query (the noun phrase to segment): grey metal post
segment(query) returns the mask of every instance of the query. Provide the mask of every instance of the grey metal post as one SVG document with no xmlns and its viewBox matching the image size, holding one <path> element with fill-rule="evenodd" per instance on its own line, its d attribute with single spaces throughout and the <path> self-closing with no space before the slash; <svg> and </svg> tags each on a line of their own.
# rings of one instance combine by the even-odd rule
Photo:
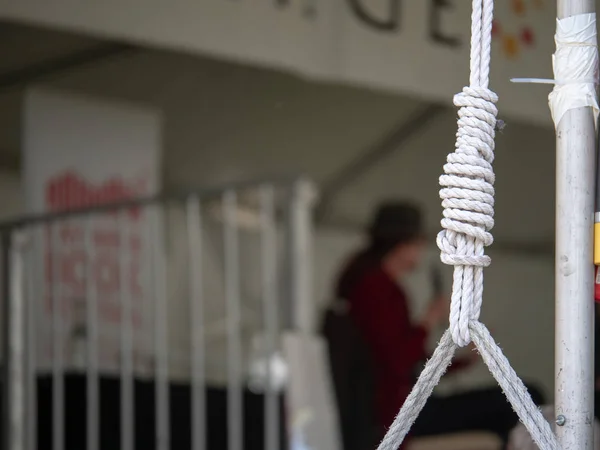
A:
<svg viewBox="0 0 600 450">
<path fill-rule="evenodd" d="M 164 219 L 166 205 L 153 205 L 150 210 L 150 215 L 152 235 L 152 270 L 154 293 L 154 339 L 156 359 L 155 374 L 155 388 L 156 446 L 157 450 L 167 450 L 171 449 L 170 419 L 169 365 L 168 352 L 168 340 L 167 279 L 166 272 L 167 268 L 166 257 Z"/>
<path fill-rule="evenodd" d="M 26 407 L 25 387 L 26 383 L 26 357 L 25 353 L 26 331 L 26 313 L 24 289 L 24 236 L 17 232 L 5 232 L 2 237 L 3 288 L 5 309 L 4 314 L 5 338 L 4 347 L 5 369 L 3 425 L 4 439 L 4 448 L 8 450 L 25 450 L 27 442 L 25 433 Z"/>
<path fill-rule="evenodd" d="M 272 360 L 278 349 L 277 341 L 278 337 L 278 306 L 277 302 L 276 233 L 274 213 L 275 193 L 272 185 L 263 185 L 260 190 L 261 240 L 262 293 L 263 301 L 263 319 L 265 331 L 265 337 L 263 357 L 267 373 L 266 381 L 264 419 L 265 423 L 265 450 L 276 450 L 280 445 L 279 397 L 275 389 L 273 367 Z"/>
<path fill-rule="evenodd" d="M 593 426 L 594 412 L 593 395 L 594 351 L 593 262 L 592 249 L 593 245 L 595 130 L 592 109 L 586 107 L 569 110 L 558 124 L 557 131 L 556 268 L 556 396 L 556 414 L 565 417 L 564 425 L 556 427 L 559 441 L 563 449 L 591 450 L 593 446 Z M 593 0 L 558 0 L 558 16 L 560 20 L 574 15 L 594 12 L 595 5 Z"/>
<path fill-rule="evenodd" d="M 29 239 L 27 247 L 25 268 L 26 274 L 26 305 L 27 313 L 26 322 L 27 344 L 27 352 L 26 356 L 27 362 L 27 386 L 26 391 L 27 407 L 26 412 L 27 422 L 26 426 L 27 446 L 28 450 L 37 450 L 38 447 L 37 436 L 38 425 L 37 420 L 38 406 L 37 383 L 37 371 L 38 367 L 37 358 L 37 322 L 40 293 L 39 288 L 39 271 L 41 264 L 41 258 L 35 258 L 40 254 L 35 252 L 39 247 L 39 230 L 35 227 L 31 227 L 28 231 L 28 237 Z"/>
<path fill-rule="evenodd" d="M 130 229 L 128 221 L 128 210 L 120 209 L 118 218 L 119 238 L 119 293 L 121 312 L 120 334 L 121 370 L 120 376 L 121 392 L 121 450 L 133 450 L 135 446 L 134 434 L 135 422 L 134 379 L 133 342 L 133 309 L 132 298 L 128 276 L 131 257 L 131 248 Z"/>
<path fill-rule="evenodd" d="M 95 247 L 93 241 L 93 228 L 94 216 L 90 215 L 85 218 L 84 224 L 84 245 L 86 258 L 85 262 L 86 318 L 87 357 L 86 372 L 86 401 L 87 409 L 86 421 L 87 425 L 86 436 L 86 450 L 98 450 L 99 446 L 99 379 L 98 360 L 99 338 L 98 309 L 98 299 L 94 265 Z"/>
<path fill-rule="evenodd" d="M 289 249 L 290 267 L 288 283 L 291 307 L 291 325 L 294 330 L 303 333 L 308 333 L 312 331 L 315 318 L 315 304 L 312 289 L 312 250 L 313 228 L 312 211 L 316 196 L 314 187 L 308 180 L 300 180 L 294 186 L 290 201 L 289 224 L 290 234 Z"/>
<path fill-rule="evenodd" d="M 225 285 L 226 309 L 227 313 L 227 342 L 228 364 L 227 418 L 228 428 L 228 450 L 243 450 L 243 435 L 244 431 L 243 418 L 242 353 L 241 318 L 240 279 L 238 229 L 235 217 L 237 205 L 237 193 L 233 190 L 227 190 L 223 195 L 223 203 L 225 222 Z"/>
<path fill-rule="evenodd" d="M 185 212 L 187 221 L 188 257 L 190 301 L 190 338 L 191 382 L 192 397 L 191 395 L 192 450 L 206 450 L 206 400 L 205 351 L 204 326 L 205 321 L 204 312 L 204 284 L 202 259 L 203 251 L 201 207 L 199 198 L 196 194 L 187 199 Z"/>
<path fill-rule="evenodd" d="M 68 219 L 64 222 L 60 221 L 50 223 L 51 240 L 52 270 L 51 280 L 52 298 L 52 408 L 53 450 L 65 450 L 65 379 L 64 342 L 65 338 L 63 310 L 64 304 L 64 292 L 60 266 L 61 260 L 60 223 L 67 223 Z"/>
</svg>

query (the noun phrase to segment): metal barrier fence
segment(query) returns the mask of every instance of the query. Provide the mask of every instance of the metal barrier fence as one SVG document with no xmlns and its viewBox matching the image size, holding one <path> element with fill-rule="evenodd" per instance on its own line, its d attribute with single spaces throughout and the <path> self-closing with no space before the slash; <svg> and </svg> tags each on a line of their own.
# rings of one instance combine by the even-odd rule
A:
<svg viewBox="0 0 600 450">
<path fill-rule="evenodd" d="M 101 449 L 100 408 L 105 395 L 100 387 L 104 376 L 118 379 L 120 437 L 115 448 L 148 450 L 136 442 L 141 412 L 136 406 L 137 379 L 149 379 L 154 391 L 154 426 L 141 431 L 153 436 L 153 449 L 166 450 L 176 447 L 172 431 L 170 387 L 175 381 L 189 386 L 189 441 L 191 450 L 207 450 L 207 384 L 221 375 L 211 375 L 210 360 L 219 357 L 219 350 L 211 351 L 209 331 L 220 315 L 214 312 L 226 304 L 221 318 L 226 346 L 226 373 L 221 378 L 227 389 L 227 450 L 242 450 L 244 429 L 243 404 L 248 354 L 247 344 L 253 331 L 263 335 L 258 352 L 263 355 L 264 421 L 264 449 L 274 450 L 280 447 L 279 399 L 271 362 L 278 350 L 280 330 L 287 328 L 307 330 L 311 321 L 310 296 L 311 185 L 303 179 L 279 181 L 251 182 L 179 194 L 27 217 L 1 225 L 3 285 L 3 443 L 6 450 L 69 449 L 70 433 L 83 433 L 65 418 L 65 381 L 70 373 L 80 374 L 84 384 L 84 449 Z M 37 442 L 45 423 L 40 423 L 41 376 L 48 380 L 51 402 L 49 442 Z M 247 305 L 253 303 L 256 313 L 254 329 L 244 329 Z M 243 280 L 249 280 L 256 292 L 250 296 L 243 293 Z M 208 276 L 207 264 L 220 269 Z M 241 251 L 244 239 L 253 241 Z"/>
</svg>

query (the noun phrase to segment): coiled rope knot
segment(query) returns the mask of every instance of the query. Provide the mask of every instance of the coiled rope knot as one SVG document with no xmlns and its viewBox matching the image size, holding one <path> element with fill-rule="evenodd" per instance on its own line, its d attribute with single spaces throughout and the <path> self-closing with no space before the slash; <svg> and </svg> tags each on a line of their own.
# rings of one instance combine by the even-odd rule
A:
<svg viewBox="0 0 600 450">
<path fill-rule="evenodd" d="M 440 177 L 442 205 L 444 209 L 441 224 L 443 228 L 436 239 L 441 252 L 442 263 L 455 266 L 454 280 L 450 316 L 450 328 L 454 342 L 459 346 L 466 346 L 471 340 L 469 330 L 470 323 L 479 319 L 483 290 L 483 267 L 487 267 L 492 260 L 484 253 L 484 247 L 489 245 L 494 241 L 490 231 L 494 224 L 494 173 L 492 167 L 494 156 L 494 143 L 497 109 L 495 105 L 497 98 L 496 94 L 485 88 L 465 87 L 462 92 L 454 97 L 454 103 L 459 109 L 458 129 L 455 151 L 448 156 L 444 169 L 445 174 Z"/>
<path fill-rule="evenodd" d="M 449 365 L 458 346 L 465 346 L 473 340 L 478 351 L 537 445 L 541 450 L 560 450 L 560 446 L 552 430 L 532 400 L 526 388 L 479 318 L 483 294 L 483 267 L 490 265 L 490 258 L 484 254 L 484 246 L 491 245 L 494 209 L 494 176 L 492 168 L 497 110 L 495 106 L 498 97 L 488 89 L 491 53 L 494 0 L 472 0 L 470 70 L 470 86 L 454 97 L 454 103 L 460 108 L 455 152 L 449 155 L 440 179 L 442 204 L 444 208 L 443 229 L 437 240 L 443 263 L 455 266 L 450 316 L 450 328 L 443 336 L 431 359 L 427 362 L 416 383 L 377 450 L 397 450 Z"/>
</svg>

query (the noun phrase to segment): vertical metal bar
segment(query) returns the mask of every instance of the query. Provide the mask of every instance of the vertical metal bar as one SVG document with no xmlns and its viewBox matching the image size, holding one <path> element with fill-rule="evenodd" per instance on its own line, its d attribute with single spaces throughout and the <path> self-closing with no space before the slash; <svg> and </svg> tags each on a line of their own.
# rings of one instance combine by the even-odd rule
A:
<svg viewBox="0 0 600 450">
<path fill-rule="evenodd" d="M 13 234 L 12 270 L 11 277 L 10 318 L 10 353 L 7 361 L 10 377 L 7 383 L 11 386 L 12 440 L 10 450 L 26 450 L 25 426 L 26 416 L 26 400 L 25 396 L 26 376 L 26 357 L 25 353 L 26 333 L 26 309 L 24 265 L 24 252 L 25 236 L 20 232 Z"/>
<path fill-rule="evenodd" d="M 192 376 L 192 396 L 191 400 L 192 422 L 192 450 L 206 450 L 206 434 L 205 361 L 204 322 L 202 255 L 202 227 L 200 201 L 195 194 L 187 199 L 186 210 L 189 254 L 189 262 L 190 316 L 190 352 Z"/>
<path fill-rule="evenodd" d="M 290 225 L 291 241 L 291 249 L 290 253 L 291 265 L 290 279 L 291 289 L 290 295 L 292 304 L 292 328 L 302 333 L 311 333 L 315 316 L 315 308 L 312 296 L 312 274 L 311 270 L 312 246 L 312 208 L 314 201 L 314 194 L 313 187 L 307 180 L 300 180 L 294 185 L 290 206 L 291 221 Z"/>
<path fill-rule="evenodd" d="M 595 127 L 591 107 L 569 110 L 557 125 L 557 187 L 556 226 L 557 230 L 556 245 L 556 372 L 556 414 L 564 416 L 566 420 L 564 426 L 557 426 L 557 436 L 562 447 L 566 449 L 591 450 L 593 446 L 594 391 L 593 376 L 594 349 L 593 264 L 592 246 L 593 238 L 594 198 Z M 594 0 L 558 0 L 558 19 L 596 11 Z"/>
<path fill-rule="evenodd" d="M 143 209 L 140 233 L 140 254 L 142 255 L 140 260 L 141 292 L 140 312 L 141 324 L 141 337 L 138 345 L 141 346 L 142 354 L 141 363 L 144 365 L 139 368 L 144 371 L 143 376 L 150 376 L 155 364 L 153 325 L 154 321 L 155 303 L 156 294 L 154 290 L 154 243 L 155 237 L 153 227 L 152 207 L 144 207 Z"/>
<path fill-rule="evenodd" d="M 86 387 L 87 406 L 86 417 L 87 428 L 86 437 L 86 446 L 88 450 L 98 450 L 99 444 L 99 391 L 98 368 L 98 312 L 97 291 L 95 269 L 95 251 L 93 225 L 94 221 L 93 216 L 87 216 L 84 222 L 85 276 L 86 300 L 86 326 L 87 348 Z"/>
<path fill-rule="evenodd" d="M 37 228 L 31 228 L 29 235 L 29 245 L 26 258 L 27 296 L 26 306 L 27 308 L 26 331 L 27 335 L 27 410 L 27 433 L 28 450 L 37 450 L 37 403 L 38 399 L 37 392 L 37 335 L 36 331 L 37 323 L 37 309 L 40 304 L 39 291 L 36 283 L 40 268 L 39 263 L 43 260 L 40 257 L 39 246 Z"/>
<path fill-rule="evenodd" d="M 11 238 L 9 232 L 5 232 L 0 236 L 2 247 L 2 294 L 3 300 L 2 307 L 3 329 L 3 350 L 2 354 L 3 362 L 2 376 L 4 381 L 2 389 L 2 434 L 3 432 L 2 440 L 3 448 L 9 449 L 11 440 L 11 405 L 10 384 L 8 381 L 10 378 L 10 371 L 8 362 L 10 351 L 10 316 L 11 280 Z"/>
<path fill-rule="evenodd" d="M 272 359 L 277 350 L 278 320 L 276 274 L 276 252 L 274 210 L 274 191 L 271 185 L 261 186 L 260 197 L 261 225 L 261 254 L 262 276 L 262 292 L 265 333 L 264 360 L 267 365 L 267 385 L 265 395 L 265 411 L 264 415 L 265 425 L 265 450 L 277 450 L 279 446 L 279 429 L 280 429 L 277 393 L 274 386 Z"/>
<path fill-rule="evenodd" d="M 292 278 L 293 280 L 292 272 L 293 268 L 292 259 L 293 248 L 292 211 L 291 201 L 293 193 L 293 189 L 288 189 L 285 194 L 283 216 L 283 257 L 281 263 L 281 281 L 278 290 L 279 295 L 282 301 L 279 307 L 280 311 L 279 316 L 282 330 L 290 330 L 293 326 L 293 310 L 292 295 L 293 287 Z"/>
<path fill-rule="evenodd" d="M 238 234 L 236 221 L 237 196 L 235 191 L 229 190 L 224 193 L 223 198 L 225 225 L 225 287 L 227 310 L 227 339 L 228 361 L 228 410 L 228 450 L 242 450 L 243 436 L 243 398 L 241 362 L 242 358 L 241 339 L 241 317 L 240 294 Z"/>
<path fill-rule="evenodd" d="M 2 236 L 3 243 L 5 284 L 5 298 L 6 304 L 5 315 L 5 393 L 6 397 L 5 406 L 5 419 L 4 428 L 7 450 L 25 450 L 26 446 L 25 431 L 26 408 L 25 393 L 25 360 L 25 343 L 26 333 L 25 326 L 24 265 L 23 251 L 24 237 L 17 232 L 13 234 L 9 232 Z"/>
<path fill-rule="evenodd" d="M 128 268 L 130 261 L 131 247 L 128 216 L 127 209 L 122 209 L 119 214 L 118 222 L 119 234 L 119 278 L 121 317 L 120 329 L 121 361 L 121 450 L 133 450 L 134 446 L 134 397 L 133 374 L 133 334 L 132 330 L 133 324 L 132 302 Z"/>
<path fill-rule="evenodd" d="M 52 271 L 51 283 L 53 296 L 52 303 L 52 345 L 53 351 L 52 368 L 53 378 L 52 376 L 53 444 L 53 450 L 64 450 L 64 433 L 65 429 L 64 416 L 64 336 L 62 312 L 63 312 L 64 302 L 62 284 L 60 226 L 61 222 L 55 222 L 50 225 L 51 229 L 51 239 Z"/>
<path fill-rule="evenodd" d="M 156 362 L 155 371 L 156 427 L 157 450 L 168 450 L 170 446 L 169 405 L 168 353 L 167 342 L 167 318 L 166 299 L 167 295 L 166 274 L 166 253 L 165 249 L 164 216 L 163 205 L 152 206 L 153 239 L 152 243 L 154 251 L 153 264 L 154 268 L 155 308 L 154 314 Z"/>
</svg>

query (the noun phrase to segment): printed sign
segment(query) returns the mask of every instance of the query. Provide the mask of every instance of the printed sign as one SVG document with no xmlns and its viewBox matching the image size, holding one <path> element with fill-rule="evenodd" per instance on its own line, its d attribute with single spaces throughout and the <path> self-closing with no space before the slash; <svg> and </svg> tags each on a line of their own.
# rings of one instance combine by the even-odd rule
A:
<svg viewBox="0 0 600 450">
<path fill-rule="evenodd" d="M 38 326 L 38 354 L 41 368 L 49 368 L 57 355 L 67 369 L 83 368 L 89 355 L 88 341 L 93 329 L 89 319 L 94 320 L 97 333 L 98 367 L 104 371 L 116 371 L 120 364 L 120 330 L 126 322 L 131 327 L 135 364 L 138 373 L 144 372 L 152 363 L 151 339 L 154 293 L 149 288 L 151 252 L 158 238 L 149 233 L 148 212 L 141 208 L 130 208 L 119 211 L 105 211 L 54 221 L 34 229 L 36 239 L 34 265 L 35 272 L 34 299 L 36 303 Z M 125 106 L 62 94 L 36 90 L 28 93 L 25 105 L 25 160 L 24 171 L 27 205 L 30 212 L 59 212 L 117 202 L 156 194 L 159 187 L 158 166 L 160 135 L 159 115 L 151 111 L 134 110 Z M 130 305 L 130 309 L 123 310 L 123 304 Z"/>
</svg>

